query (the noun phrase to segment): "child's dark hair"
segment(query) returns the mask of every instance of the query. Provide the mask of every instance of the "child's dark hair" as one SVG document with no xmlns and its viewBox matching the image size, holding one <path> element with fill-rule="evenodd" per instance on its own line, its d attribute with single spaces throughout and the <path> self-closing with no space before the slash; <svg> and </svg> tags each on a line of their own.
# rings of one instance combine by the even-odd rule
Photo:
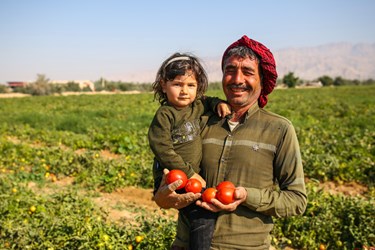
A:
<svg viewBox="0 0 375 250">
<path fill-rule="evenodd" d="M 154 99 L 156 99 L 162 104 L 167 103 L 167 97 L 165 93 L 163 93 L 162 87 L 162 83 L 174 80 L 176 76 L 180 75 L 184 75 L 187 70 L 191 70 L 195 76 L 198 85 L 197 90 L 197 99 L 203 96 L 207 89 L 208 85 L 208 78 L 206 72 L 202 66 L 198 58 L 190 54 L 184 53 L 175 53 L 172 55 L 163 62 L 157 73 L 155 82 L 152 85 L 154 93 Z"/>
</svg>

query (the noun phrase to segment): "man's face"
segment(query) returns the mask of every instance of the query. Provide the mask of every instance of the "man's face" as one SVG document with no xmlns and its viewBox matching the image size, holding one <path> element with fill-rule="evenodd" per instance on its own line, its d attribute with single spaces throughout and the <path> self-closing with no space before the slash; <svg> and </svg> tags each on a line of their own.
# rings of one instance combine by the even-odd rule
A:
<svg viewBox="0 0 375 250">
<path fill-rule="evenodd" d="M 253 60 L 248 57 L 244 58 L 237 56 L 230 56 L 225 62 L 222 83 L 223 89 L 226 96 L 227 100 L 234 110 L 245 107 L 248 108 L 254 104 L 257 100 L 260 95 L 261 91 L 261 83 L 259 70 L 258 63 L 255 59 Z"/>
</svg>

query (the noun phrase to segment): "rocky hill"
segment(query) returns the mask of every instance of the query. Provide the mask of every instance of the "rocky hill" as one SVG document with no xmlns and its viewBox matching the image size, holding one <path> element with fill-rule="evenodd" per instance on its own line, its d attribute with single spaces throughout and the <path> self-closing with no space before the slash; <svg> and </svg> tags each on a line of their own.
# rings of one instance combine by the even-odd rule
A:
<svg viewBox="0 0 375 250">
<path fill-rule="evenodd" d="M 360 44 L 338 43 L 312 47 L 290 48 L 274 51 L 274 54 L 277 65 L 277 69 L 280 79 L 289 72 L 293 72 L 295 76 L 305 80 L 313 80 L 323 75 L 327 75 L 333 78 L 339 76 L 348 79 L 358 79 L 362 80 L 370 78 L 375 79 L 375 44 Z M 222 74 L 220 68 L 220 57 L 215 58 L 204 59 L 205 64 L 209 75 L 210 81 L 220 81 Z"/>
</svg>

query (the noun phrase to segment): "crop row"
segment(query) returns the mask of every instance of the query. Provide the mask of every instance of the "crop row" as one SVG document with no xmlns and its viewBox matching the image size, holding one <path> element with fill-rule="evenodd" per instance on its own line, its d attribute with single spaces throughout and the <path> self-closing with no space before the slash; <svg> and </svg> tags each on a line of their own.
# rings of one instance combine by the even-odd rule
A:
<svg viewBox="0 0 375 250">
<path fill-rule="evenodd" d="M 97 190 L 108 192 L 125 186 L 152 187 L 152 155 L 147 142 L 147 128 L 158 105 L 149 94 L 132 95 L 49 97 L 40 97 L 0 100 L 0 192 L 1 196 L 0 217 L 0 247 L 18 249 L 122 249 L 126 246 L 137 249 L 167 249 L 175 233 L 175 220 L 142 212 L 135 224 L 116 224 L 107 220 L 108 215 L 82 196 L 78 190 Z M 304 216 L 276 220 L 273 236 L 273 244 L 280 247 L 288 245 L 302 249 L 313 249 L 324 243 L 330 249 L 349 249 L 375 245 L 375 238 L 372 231 L 375 226 L 373 218 L 374 210 L 375 151 L 374 147 L 375 129 L 374 119 L 375 115 L 375 86 L 313 89 L 298 89 L 278 90 L 273 93 L 266 108 L 291 120 L 295 126 L 299 138 L 306 177 L 311 180 L 308 184 L 308 207 Z M 342 195 L 329 195 L 318 188 L 318 183 L 329 180 L 339 183 L 354 182 L 367 186 L 369 191 L 361 197 L 346 197 Z M 71 189 L 48 195 L 35 194 L 26 185 L 31 181 L 43 186 L 52 180 L 70 177 L 75 179 Z M 223 97 L 221 92 L 210 91 L 211 95 Z"/>
</svg>

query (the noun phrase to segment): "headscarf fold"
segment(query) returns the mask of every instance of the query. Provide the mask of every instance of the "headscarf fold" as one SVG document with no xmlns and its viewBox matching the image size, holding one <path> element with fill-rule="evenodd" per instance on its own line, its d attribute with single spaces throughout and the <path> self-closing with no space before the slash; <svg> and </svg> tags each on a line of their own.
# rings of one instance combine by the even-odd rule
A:
<svg viewBox="0 0 375 250">
<path fill-rule="evenodd" d="M 267 104 L 268 98 L 267 96 L 272 92 L 276 84 L 277 74 L 276 68 L 276 64 L 272 53 L 267 47 L 260 43 L 254 40 L 249 38 L 245 35 L 238 40 L 230 45 L 225 51 L 223 55 L 221 64 L 223 69 L 224 58 L 228 51 L 234 47 L 243 46 L 247 47 L 254 51 L 260 59 L 259 65 L 261 69 L 263 74 L 262 83 L 262 88 L 260 96 L 258 100 L 259 107 L 263 108 Z"/>
</svg>

